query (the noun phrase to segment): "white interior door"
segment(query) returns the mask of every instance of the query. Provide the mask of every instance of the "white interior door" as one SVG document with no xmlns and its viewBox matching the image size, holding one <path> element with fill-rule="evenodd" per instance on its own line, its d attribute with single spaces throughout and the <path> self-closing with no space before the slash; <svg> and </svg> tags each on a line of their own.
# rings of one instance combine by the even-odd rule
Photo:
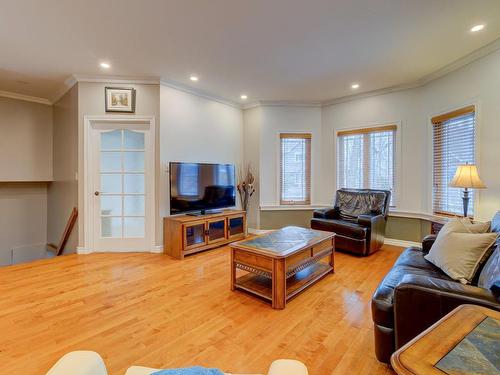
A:
<svg viewBox="0 0 500 375">
<path fill-rule="evenodd" d="M 104 124 L 96 123 L 92 131 L 92 159 L 91 164 L 93 169 L 90 196 L 92 204 L 92 242 L 94 251 L 151 251 L 151 239 L 154 232 L 154 173 L 154 144 L 151 144 L 151 136 L 149 127 L 142 124 Z"/>
</svg>

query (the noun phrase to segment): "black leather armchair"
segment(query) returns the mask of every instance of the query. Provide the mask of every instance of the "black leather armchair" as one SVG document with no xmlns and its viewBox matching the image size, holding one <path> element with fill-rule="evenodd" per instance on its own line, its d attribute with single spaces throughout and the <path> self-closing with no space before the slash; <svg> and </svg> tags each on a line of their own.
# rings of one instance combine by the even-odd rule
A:
<svg viewBox="0 0 500 375">
<path fill-rule="evenodd" d="M 311 223 L 311 228 L 321 230 L 336 232 L 336 250 L 340 250 L 360 255 L 368 255 L 378 250 L 383 245 L 391 193 L 390 191 L 363 189 L 341 189 L 336 192 L 335 206 L 333 207 L 314 211 Z"/>
</svg>

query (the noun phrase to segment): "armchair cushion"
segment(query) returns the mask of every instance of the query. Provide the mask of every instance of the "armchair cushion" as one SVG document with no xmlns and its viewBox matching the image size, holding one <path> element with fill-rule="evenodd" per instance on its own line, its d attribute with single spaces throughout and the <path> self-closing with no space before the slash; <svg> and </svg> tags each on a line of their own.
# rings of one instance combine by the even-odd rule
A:
<svg viewBox="0 0 500 375">
<path fill-rule="evenodd" d="M 315 229 L 335 232 L 335 234 L 343 236 L 350 237 L 361 240 L 366 238 L 368 229 L 363 227 L 356 223 L 348 221 L 333 219 L 325 219 L 313 218 L 312 223 Z"/>
<path fill-rule="evenodd" d="M 329 207 L 331 208 L 326 208 L 314 210 L 313 212 L 313 216 L 314 218 L 333 219 L 338 218 L 338 213 L 339 213 L 338 209 L 334 207 Z"/>
</svg>

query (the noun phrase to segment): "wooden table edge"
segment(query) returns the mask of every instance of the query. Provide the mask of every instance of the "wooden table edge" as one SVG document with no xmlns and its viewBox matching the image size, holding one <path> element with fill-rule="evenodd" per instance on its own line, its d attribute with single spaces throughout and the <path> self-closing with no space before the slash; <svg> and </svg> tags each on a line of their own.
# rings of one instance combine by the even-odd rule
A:
<svg viewBox="0 0 500 375">
<path fill-rule="evenodd" d="M 405 366 L 400 360 L 400 356 L 417 341 L 421 339 L 425 336 L 429 334 L 438 326 L 442 324 L 453 317 L 462 310 L 472 308 L 474 309 L 479 308 L 480 310 L 487 309 L 486 307 L 470 304 L 462 304 L 456 308 L 451 311 L 418 335 L 393 353 L 390 359 L 391 365 L 398 375 L 415 375 L 415 373 Z M 438 371 L 443 374 L 447 374 L 442 371 L 434 367 Z M 470 332 L 467 332 L 462 338 L 466 337 Z M 451 347 L 449 351 L 453 350 L 454 347 Z"/>
</svg>

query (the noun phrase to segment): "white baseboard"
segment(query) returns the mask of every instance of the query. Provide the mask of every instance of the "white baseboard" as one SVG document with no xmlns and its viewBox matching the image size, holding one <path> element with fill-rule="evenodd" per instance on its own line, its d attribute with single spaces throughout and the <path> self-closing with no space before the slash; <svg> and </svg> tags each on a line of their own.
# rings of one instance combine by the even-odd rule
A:
<svg viewBox="0 0 500 375">
<path fill-rule="evenodd" d="M 79 254 L 90 254 L 92 253 L 91 249 L 84 247 L 77 247 L 76 249 L 76 253 Z"/>
<path fill-rule="evenodd" d="M 163 253 L 163 245 L 157 245 L 149 252 L 152 253 Z"/>
<path fill-rule="evenodd" d="M 390 245 L 404 247 L 421 247 L 421 243 L 409 241 L 401 240 L 397 239 L 385 238 L 384 243 L 386 245 Z"/>
</svg>

